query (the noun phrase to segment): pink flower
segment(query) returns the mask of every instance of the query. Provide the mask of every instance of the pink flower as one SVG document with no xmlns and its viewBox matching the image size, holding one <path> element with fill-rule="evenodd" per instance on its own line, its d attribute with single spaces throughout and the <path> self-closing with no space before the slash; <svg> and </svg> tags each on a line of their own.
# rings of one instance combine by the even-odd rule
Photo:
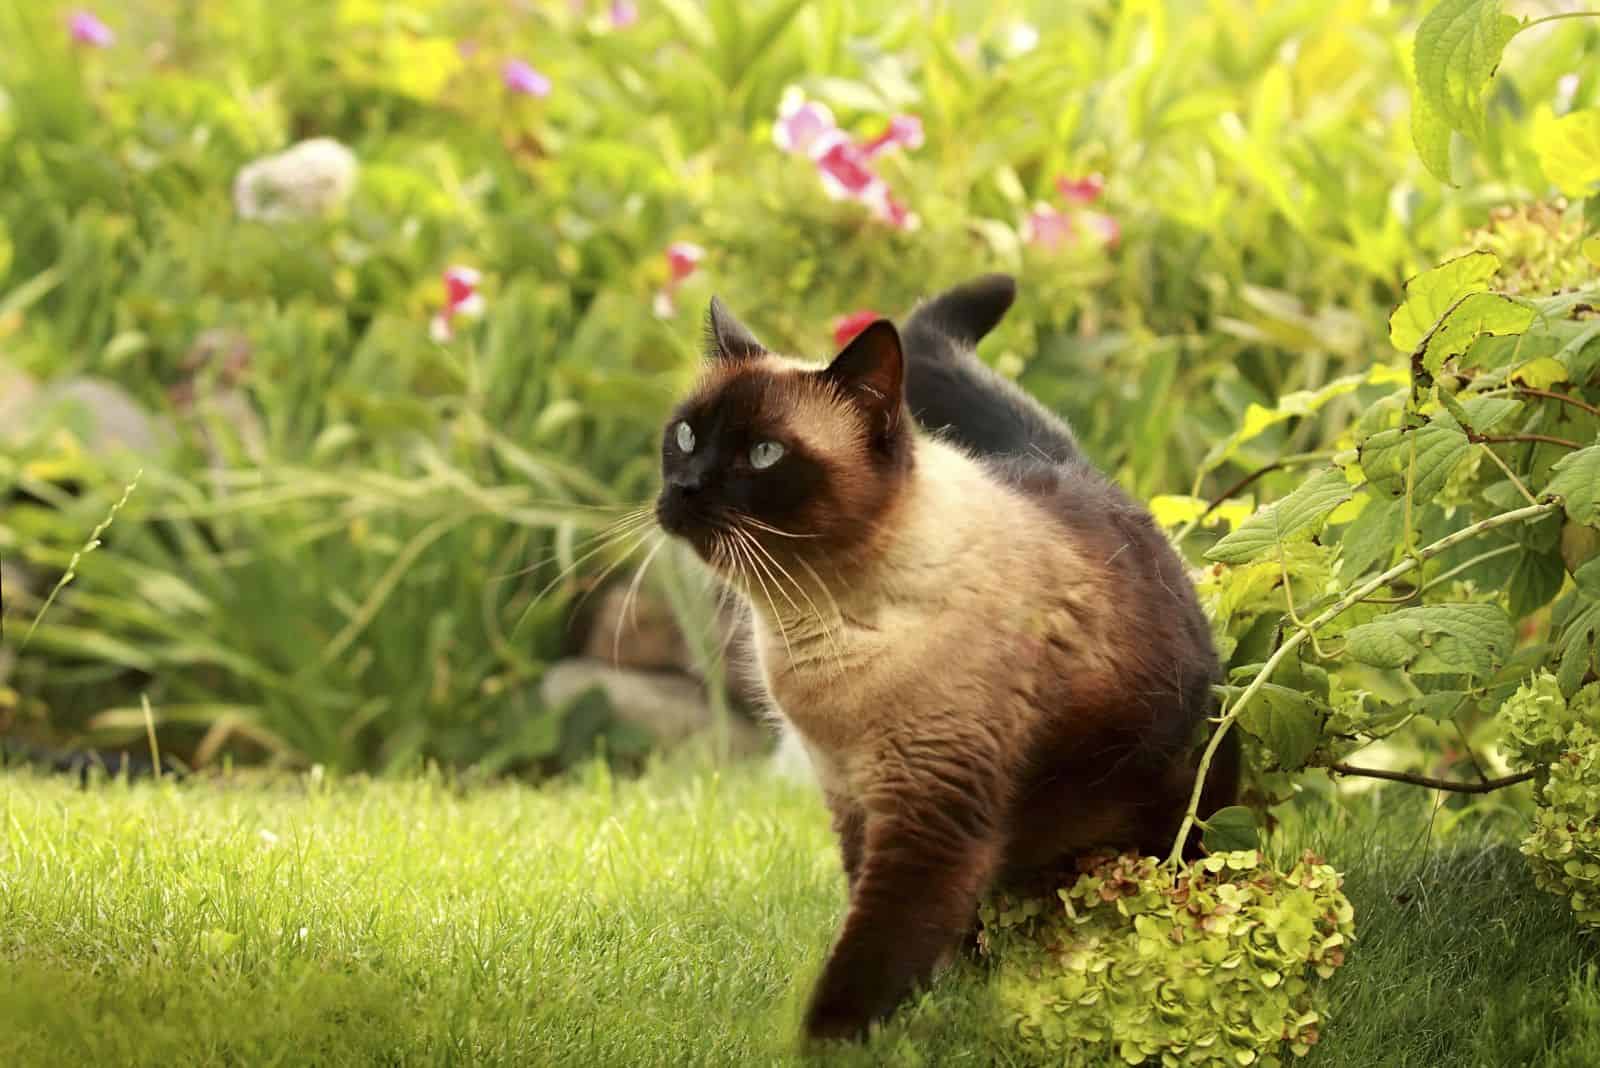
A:
<svg viewBox="0 0 1600 1068">
<path fill-rule="evenodd" d="M 920 225 L 920 218 L 908 210 L 906 206 L 895 198 L 885 183 L 880 181 L 866 191 L 860 199 L 871 209 L 875 217 L 901 230 L 916 230 Z"/>
<path fill-rule="evenodd" d="M 77 9 L 69 16 L 68 27 L 71 38 L 81 45 L 98 48 L 107 48 L 115 42 L 115 35 L 111 29 L 93 13 L 85 9 Z"/>
<path fill-rule="evenodd" d="M 502 77 L 505 85 L 511 92 L 543 98 L 551 92 L 550 79 L 521 59 L 509 59 L 502 65 Z"/>
<path fill-rule="evenodd" d="M 1038 204 L 1023 222 L 1022 231 L 1025 240 L 1053 253 L 1072 241 L 1075 236 L 1069 217 L 1048 205 Z"/>
<path fill-rule="evenodd" d="M 430 336 L 442 343 L 448 341 L 454 336 L 453 321 L 457 316 L 478 317 L 484 312 L 484 301 L 478 289 L 481 279 L 481 273 L 475 269 L 463 266 L 451 266 L 442 274 L 446 293 L 445 307 L 430 319 Z"/>
<path fill-rule="evenodd" d="M 835 319 L 832 324 L 832 331 L 835 344 L 841 348 L 875 321 L 884 317 L 879 312 L 869 309 L 862 309 Z"/>
<path fill-rule="evenodd" d="M 609 11 L 610 22 L 613 29 L 618 30 L 624 29 L 633 25 L 638 21 L 639 15 L 637 5 L 629 0 L 612 0 Z"/>
<path fill-rule="evenodd" d="M 1058 177 L 1056 183 L 1058 191 L 1069 203 L 1082 204 L 1092 203 L 1103 193 L 1104 181 L 1102 174 L 1093 173 L 1079 178 Z"/>
<path fill-rule="evenodd" d="M 696 271 L 706 252 L 700 245 L 684 241 L 670 243 L 666 250 L 671 282 L 673 286 L 690 276 Z"/>
<path fill-rule="evenodd" d="M 882 181 L 870 169 L 861 148 L 840 135 L 832 137 L 828 145 L 816 159 L 820 177 L 829 196 L 838 199 L 852 198 L 865 200 Z"/>
<path fill-rule="evenodd" d="M 1121 243 L 1121 224 L 1112 216 L 1098 212 L 1088 212 L 1083 215 L 1083 220 L 1087 229 L 1098 238 L 1106 248 L 1115 248 Z"/>
<path fill-rule="evenodd" d="M 825 135 L 836 131 L 834 116 L 827 106 L 819 102 L 807 101 L 799 87 L 791 87 L 785 92 L 780 104 L 779 117 L 773 127 L 773 138 L 776 145 L 785 152 L 810 154 Z"/>
<path fill-rule="evenodd" d="M 869 159 L 891 148 L 900 147 L 910 150 L 920 148 L 924 143 L 924 130 L 920 118 L 910 115 L 897 115 L 891 119 L 885 132 L 862 146 L 864 154 Z"/>
</svg>

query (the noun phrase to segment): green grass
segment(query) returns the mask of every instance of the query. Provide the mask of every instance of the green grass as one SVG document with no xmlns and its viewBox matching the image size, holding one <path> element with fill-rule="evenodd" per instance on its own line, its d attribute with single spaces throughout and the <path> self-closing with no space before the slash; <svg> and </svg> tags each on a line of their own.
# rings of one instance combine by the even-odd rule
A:
<svg viewBox="0 0 1600 1068">
<path fill-rule="evenodd" d="M 459 789 L 438 778 L 277 786 L 110 784 L 82 791 L 63 781 L 11 775 L 0 780 L 0 1064 L 768 1064 L 793 1059 L 800 1008 L 843 905 L 843 887 L 821 807 L 811 791 L 740 770 L 718 774 L 664 768 L 627 782 L 594 768 L 542 790 L 510 785 Z M 1514 847 L 1461 830 L 1440 845 L 1419 813 L 1388 798 L 1387 810 L 1291 812 L 1276 849 L 1319 848 L 1347 872 L 1360 940 L 1333 987 L 1334 1019 L 1307 1065 L 1580 1065 L 1600 1063 L 1600 972 L 1595 944 L 1578 936 L 1564 903 L 1534 890 Z M 979 966 L 962 965 L 846 1063 L 1029 1064 L 997 1021 Z"/>
</svg>

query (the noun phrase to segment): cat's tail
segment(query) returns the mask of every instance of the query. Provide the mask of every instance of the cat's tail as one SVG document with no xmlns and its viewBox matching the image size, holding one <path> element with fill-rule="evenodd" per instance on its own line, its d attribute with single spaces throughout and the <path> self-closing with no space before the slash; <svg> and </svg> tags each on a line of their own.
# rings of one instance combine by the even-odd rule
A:
<svg viewBox="0 0 1600 1068">
<path fill-rule="evenodd" d="M 988 274 L 953 288 L 915 308 L 900 331 L 906 362 L 906 397 L 913 415 L 922 427 L 937 432 L 982 456 L 1029 456 L 1058 463 L 1080 462 L 1083 456 L 1068 425 L 1009 380 L 995 372 L 976 357 L 974 347 L 1000 321 L 1015 299 L 1016 283 L 1009 275 Z"/>
</svg>

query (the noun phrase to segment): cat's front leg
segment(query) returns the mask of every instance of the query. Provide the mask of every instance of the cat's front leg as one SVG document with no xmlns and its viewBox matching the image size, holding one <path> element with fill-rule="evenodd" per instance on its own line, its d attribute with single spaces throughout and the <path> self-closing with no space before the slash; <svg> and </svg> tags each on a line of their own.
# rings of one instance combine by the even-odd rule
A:
<svg viewBox="0 0 1600 1068">
<path fill-rule="evenodd" d="M 890 1014 L 903 998 L 954 956 L 973 921 L 980 896 L 986 890 L 997 868 L 999 849 L 991 834 L 972 832 L 985 821 L 950 818 L 950 812 L 867 814 L 861 869 L 853 884 L 848 914 L 816 988 L 805 1021 L 805 1033 L 810 1039 L 853 1038 L 863 1034 L 872 1022 Z"/>
<path fill-rule="evenodd" d="M 860 873 L 864 851 L 865 811 L 859 804 L 841 794 L 830 793 L 825 798 L 832 817 L 832 826 L 839 842 L 842 867 L 846 875 L 848 888 L 853 893 Z"/>
</svg>

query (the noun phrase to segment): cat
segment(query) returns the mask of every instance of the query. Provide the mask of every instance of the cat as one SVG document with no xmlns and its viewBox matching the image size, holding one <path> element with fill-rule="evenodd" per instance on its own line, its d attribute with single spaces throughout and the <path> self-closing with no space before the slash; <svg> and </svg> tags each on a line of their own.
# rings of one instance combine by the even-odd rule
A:
<svg viewBox="0 0 1600 1068">
<path fill-rule="evenodd" d="M 958 952 L 971 936 L 980 897 L 993 886 L 1053 876 L 1081 852 L 1108 846 L 1165 855 L 1189 800 L 1219 668 L 1207 625 L 1182 562 L 1148 513 L 1093 468 L 1064 422 L 977 359 L 973 350 L 1015 300 L 1014 279 L 992 274 L 955 288 L 916 308 L 901 330 L 882 318 L 859 333 L 824 368 L 772 353 L 715 298 L 710 303 L 705 371 L 665 426 L 656 519 L 748 600 L 753 660 L 773 710 L 803 740 L 834 821 L 849 892 L 848 911 L 809 1002 L 803 1027 L 809 1040 L 859 1037 Z M 1237 789 L 1237 748 L 1221 748 L 1202 800 L 1201 817 L 1232 801 Z"/>
</svg>

